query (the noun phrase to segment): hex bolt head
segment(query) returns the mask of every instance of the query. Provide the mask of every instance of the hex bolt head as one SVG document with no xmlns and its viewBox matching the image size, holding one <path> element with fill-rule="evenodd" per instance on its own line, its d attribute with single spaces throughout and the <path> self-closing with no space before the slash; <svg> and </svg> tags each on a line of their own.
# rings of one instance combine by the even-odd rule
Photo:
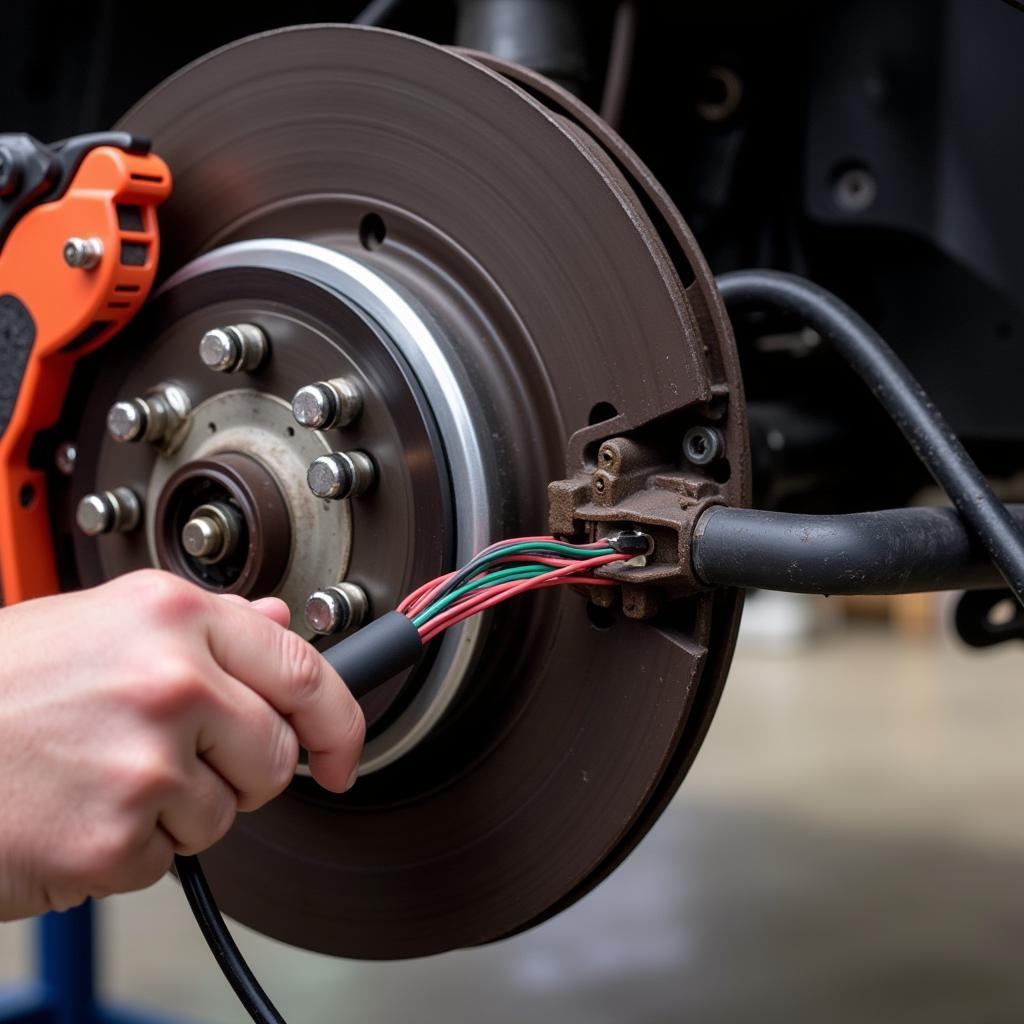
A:
<svg viewBox="0 0 1024 1024">
<path fill-rule="evenodd" d="M 724 449 L 724 440 L 720 431 L 716 428 L 704 425 L 699 425 L 690 428 L 683 437 L 683 452 L 685 457 L 690 463 L 700 466 L 707 465 L 717 460 L 721 455 Z"/>
<path fill-rule="evenodd" d="M 136 442 L 142 440 L 146 434 L 149 417 L 149 405 L 143 399 L 131 399 L 116 402 L 109 410 L 107 418 L 108 433 L 112 439 L 120 443 Z"/>
<path fill-rule="evenodd" d="M 362 400 L 359 390 L 352 381 L 341 378 L 307 385 L 297 391 L 292 400 L 292 411 L 297 424 L 308 429 L 323 429 L 348 426 L 362 410 Z"/>
<path fill-rule="evenodd" d="M 140 442 L 144 441 L 154 444 L 168 453 L 178 446 L 186 433 L 191 413 L 191 402 L 188 395 L 180 385 L 168 382 L 151 389 L 144 398 L 134 398 L 116 402 L 108 412 L 107 423 L 109 436 L 118 443 Z"/>
<path fill-rule="evenodd" d="M 375 481 L 376 473 L 372 460 L 362 451 L 336 452 L 318 457 L 310 465 L 307 472 L 307 483 L 313 494 L 321 499 L 340 500 L 360 495 L 366 492 Z"/>
<path fill-rule="evenodd" d="M 241 517 L 235 509 L 222 502 L 213 502 L 197 507 L 181 530 L 181 546 L 188 555 L 205 564 L 212 564 L 221 561 L 233 552 L 237 546 L 241 531 Z"/>
<path fill-rule="evenodd" d="M 264 331 L 254 324 L 238 324 L 213 329 L 205 333 L 200 341 L 199 350 L 200 359 L 207 368 L 216 372 L 250 372 L 258 368 L 264 360 L 268 351 L 268 343 Z"/>
<path fill-rule="evenodd" d="M 99 238 L 86 238 L 72 237 L 65 242 L 63 249 L 63 259 L 70 268 L 87 270 L 96 267 L 102 259 L 103 253 L 103 244 Z"/>
<path fill-rule="evenodd" d="M 328 635 L 357 628 L 364 621 L 368 608 L 368 600 L 366 594 L 359 586 L 349 583 L 340 583 L 315 591 L 307 600 L 304 610 L 305 623 L 310 630 L 321 635 Z"/>
<path fill-rule="evenodd" d="M 83 534 L 93 537 L 112 532 L 129 532 L 137 526 L 141 517 L 141 504 L 135 493 L 126 487 L 117 487 L 112 490 L 86 495 L 79 503 L 76 514 L 76 523 Z"/>
</svg>

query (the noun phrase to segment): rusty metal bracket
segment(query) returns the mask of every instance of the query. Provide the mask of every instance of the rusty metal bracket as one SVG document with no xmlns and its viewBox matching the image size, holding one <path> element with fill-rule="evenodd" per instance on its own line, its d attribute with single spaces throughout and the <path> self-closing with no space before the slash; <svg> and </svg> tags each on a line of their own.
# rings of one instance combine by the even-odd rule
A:
<svg viewBox="0 0 1024 1024">
<path fill-rule="evenodd" d="M 655 615 L 664 602 L 706 589 L 692 569 L 691 540 L 697 520 L 709 506 L 726 502 L 722 487 L 712 477 L 666 463 L 664 452 L 623 436 L 603 441 L 592 463 L 584 459 L 577 475 L 549 484 L 549 525 L 553 533 L 566 536 L 584 535 L 594 541 L 624 528 L 640 528 L 654 539 L 654 550 L 643 566 L 612 565 L 599 570 L 599 574 L 622 583 L 622 611 L 630 618 L 646 619 Z M 613 596 L 604 588 L 593 588 L 593 602 L 607 606 Z M 577 447 L 570 441 L 570 451 Z"/>
</svg>

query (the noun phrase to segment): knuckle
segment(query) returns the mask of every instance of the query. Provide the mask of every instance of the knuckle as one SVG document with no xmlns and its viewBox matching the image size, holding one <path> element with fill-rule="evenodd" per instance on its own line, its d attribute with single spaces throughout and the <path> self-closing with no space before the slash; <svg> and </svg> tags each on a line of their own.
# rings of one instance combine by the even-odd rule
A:
<svg viewBox="0 0 1024 1024">
<path fill-rule="evenodd" d="M 132 574 L 133 595 L 143 615 L 158 622 L 179 622 L 196 614 L 205 604 L 205 596 L 201 590 L 171 573 L 151 569 Z"/>
<path fill-rule="evenodd" d="M 203 669 L 185 653 L 179 650 L 156 652 L 152 667 L 146 670 L 140 681 L 133 683 L 129 699 L 143 713 L 155 719 L 163 719 L 176 717 L 202 704 L 209 696 Z"/>
<path fill-rule="evenodd" d="M 156 804 L 169 793 L 178 788 L 181 774 L 172 754 L 153 745 L 124 760 L 120 770 L 120 783 L 117 787 L 120 791 L 122 804 L 127 811 L 139 813 L 140 809 Z"/>
</svg>

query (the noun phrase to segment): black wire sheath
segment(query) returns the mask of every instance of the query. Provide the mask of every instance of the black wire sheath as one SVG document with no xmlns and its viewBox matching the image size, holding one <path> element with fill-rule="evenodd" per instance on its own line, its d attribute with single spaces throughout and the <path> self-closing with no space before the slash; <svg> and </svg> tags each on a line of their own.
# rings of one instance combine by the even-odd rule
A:
<svg viewBox="0 0 1024 1024">
<path fill-rule="evenodd" d="M 794 275 L 770 270 L 746 270 L 727 273 L 716 280 L 729 312 L 742 308 L 774 309 L 789 314 L 819 333 L 858 373 L 910 443 L 915 452 L 980 541 L 1019 602 L 1024 605 L 1024 534 L 982 475 L 927 394 L 891 348 L 867 322 L 841 300 L 818 285 Z"/>
<path fill-rule="evenodd" d="M 194 916 L 207 943 L 223 973 L 248 1014 L 256 1024 L 285 1024 L 284 1020 L 255 977 L 233 939 L 221 915 L 197 857 L 177 855 L 175 859 L 176 872 Z"/>
</svg>

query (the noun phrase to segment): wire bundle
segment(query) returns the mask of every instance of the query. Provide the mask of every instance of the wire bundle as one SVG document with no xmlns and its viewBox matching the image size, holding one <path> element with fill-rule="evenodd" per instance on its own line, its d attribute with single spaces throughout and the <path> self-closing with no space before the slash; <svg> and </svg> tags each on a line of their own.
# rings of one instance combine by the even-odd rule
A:
<svg viewBox="0 0 1024 1024">
<path fill-rule="evenodd" d="M 525 592 L 561 585 L 614 586 L 615 582 L 592 575 L 597 568 L 614 562 L 629 560 L 634 553 L 618 550 L 608 539 L 586 544 L 571 544 L 549 536 L 534 536 L 500 542 L 484 550 L 462 568 L 425 583 L 400 603 L 397 610 L 412 620 L 425 644 L 447 629 L 469 617 Z"/>
</svg>

